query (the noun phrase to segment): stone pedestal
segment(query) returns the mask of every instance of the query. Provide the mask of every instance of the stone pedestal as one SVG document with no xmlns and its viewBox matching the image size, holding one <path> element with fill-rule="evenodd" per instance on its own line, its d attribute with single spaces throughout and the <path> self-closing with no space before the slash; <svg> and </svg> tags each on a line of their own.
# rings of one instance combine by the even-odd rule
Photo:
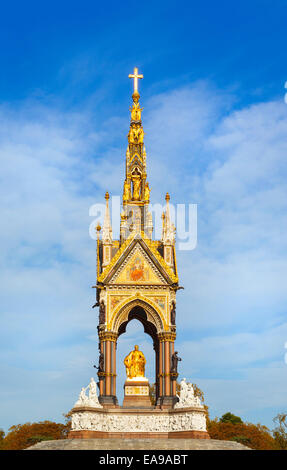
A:
<svg viewBox="0 0 287 470">
<path fill-rule="evenodd" d="M 156 406 L 157 408 L 166 409 L 173 409 L 178 400 L 178 398 L 173 396 L 163 396 L 165 397 L 160 397 L 157 401 Z"/>
<path fill-rule="evenodd" d="M 149 394 L 149 382 L 147 378 L 143 377 L 138 377 L 131 379 L 127 379 L 124 385 L 124 393 L 123 408 L 140 408 L 145 407 L 149 408 L 152 406 Z"/>
<path fill-rule="evenodd" d="M 119 406 L 118 401 L 116 396 L 105 396 L 103 395 L 99 397 L 99 401 L 101 405 L 105 408 L 114 408 Z"/>
</svg>

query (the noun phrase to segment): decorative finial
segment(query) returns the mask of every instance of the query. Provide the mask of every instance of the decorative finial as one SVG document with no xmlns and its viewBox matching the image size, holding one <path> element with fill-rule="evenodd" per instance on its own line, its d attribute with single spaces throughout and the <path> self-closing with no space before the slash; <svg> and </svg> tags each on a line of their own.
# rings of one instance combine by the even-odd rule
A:
<svg viewBox="0 0 287 470">
<path fill-rule="evenodd" d="M 170 196 L 168 192 L 166 194 L 165 200 L 168 201 L 170 200 Z"/>
<path fill-rule="evenodd" d="M 109 195 L 108 190 L 105 194 L 106 204 L 106 208 L 104 218 L 103 227 L 102 238 L 103 242 L 106 242 L 111 243 L 112 241 L 112 229 L 110 215 L 109 202 Z"/>
<path fill-rule="evenodd" d="M 138 68 L 135 67 L 134 69 L 134 73 L 133 74 L 129 74 L 129 78 L 133 78 L 134 80 L 134 89 L 133 98 L 135 102 L 134 96 L 135 98 L 139 99 L 138 86 L 138 79 L 142 79 L 143 77 L 143 75 L 142 74 L 138 74 Z M 138 98 L 137 97 L 138 94 Z"/>
<path fill-rule="evenodd" d="M 101 230 L 101 226 L 99 222 L 98 223 L 96 227 L 97 232 L 100 232 Z"/>
</svg>

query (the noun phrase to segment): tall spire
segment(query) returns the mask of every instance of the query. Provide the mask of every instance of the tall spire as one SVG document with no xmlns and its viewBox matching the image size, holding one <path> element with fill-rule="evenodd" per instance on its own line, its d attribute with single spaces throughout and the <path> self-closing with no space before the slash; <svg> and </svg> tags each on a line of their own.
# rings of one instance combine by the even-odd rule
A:
<svg viewBox="0 0 287 470">
<path fill-rule="evenodd" d="M 152 216 L 148 209 L 150 198 L 150 187 L 147 181 L 146 164 L 146 150 L 144 144 L 144 133 L 141 119 L 141 115 L 143 108 L 140 107 L 139 99 L 140 95 L 138 91 L 138 79 L 142 79 L 143 75 L 138 73 L 138 69 L 134 67 L 134 73 L 128 76 L 134 80 L 133 84 L 132 105 L 129 109 L 131 114 L 130 125 L 128 136 L 128 144 L 126 154 L 126 172 L 123 191 L 123 211 L 121 215 L 121 243 L 129 236 L 130 232 L 136 231 L 138 233 L 143 231 L 149 239 L 151 239 L 153 229 Z"/>
<path fill-rule="evenodd" d="M 142 205 L 148 203 L 150 190 L 148 182 L 146 180 L 146 152 L 144 146 L 144 133 L 141 119 L 141 115 L 143 108 L 140 107 L 139 100 L 140 96 L 138 90 L 138 79 L 142 79 L 143 75 L 138 73 L 138 69 L 134 67 L 134 73 L 129 75 L 129 78 L 133 78 L 134 82 L 133 92 L 132 96 L 133 104 L 130 108 L 131 116 L 130 127 L 128 135 L 128 146 L 126 154 L 126 176 L 124 184 L 123 197 L 123 204 L 131 203 L 133 205 Z"/>
</svg>

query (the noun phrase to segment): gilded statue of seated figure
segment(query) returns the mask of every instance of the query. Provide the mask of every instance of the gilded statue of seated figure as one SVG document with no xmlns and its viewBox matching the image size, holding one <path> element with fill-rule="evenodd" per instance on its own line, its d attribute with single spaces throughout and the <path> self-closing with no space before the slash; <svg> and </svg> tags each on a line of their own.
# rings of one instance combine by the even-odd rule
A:
<svg viewBox="0 0 287 470">
<path fill-rule="evenodd" d="M 129 353 L 124 360 L 124 364 L 126 367 L 127 378 L 130 379 L 136 377 L 145 377 L 145 368 L 146 360 L 144 354 L 138 349 L 138 345 L 135 345 L 134 350 Z"/>
</svg>

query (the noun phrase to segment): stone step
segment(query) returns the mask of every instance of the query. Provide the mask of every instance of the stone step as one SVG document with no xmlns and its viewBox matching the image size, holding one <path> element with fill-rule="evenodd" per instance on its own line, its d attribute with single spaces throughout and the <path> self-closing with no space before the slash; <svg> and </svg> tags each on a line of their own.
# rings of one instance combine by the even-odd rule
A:
<svg viewBox="0 0 287 470">
<path fill-rule="evenodd" d="M 43 441 L 26 449 L 27 450 L 121 450 L 125 451 L 136 450 L 252 450 L 238 442 L 209 439 L 158 439 L 153 439 L 68 439 L 48 441 Z"/>
</svg>

